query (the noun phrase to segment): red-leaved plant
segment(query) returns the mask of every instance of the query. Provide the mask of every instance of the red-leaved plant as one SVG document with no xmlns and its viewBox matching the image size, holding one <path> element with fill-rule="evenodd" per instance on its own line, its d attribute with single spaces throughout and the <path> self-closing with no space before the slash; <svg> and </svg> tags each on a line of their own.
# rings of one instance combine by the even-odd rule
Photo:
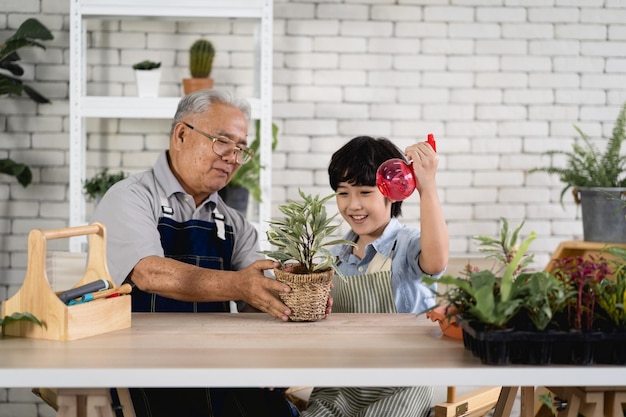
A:
<svg viewBox="0 0 626 417">
<path fill-rule="evenodd" d="M 587 259 L 580 256 L 557 259 L 553 261 L 556 268 L 553 273 L 553 275 L 568 285 L 576 292 L 577 296 L 568 305 L 568 318 L 570 326 L 575 329 L 582 330 L 588 330 L 592 329 L 594 319 L 597 296 L 596 291 L 598 283 L 611 274 L 608 262 L 604 257 L 589 255 Z"/>
</svg>

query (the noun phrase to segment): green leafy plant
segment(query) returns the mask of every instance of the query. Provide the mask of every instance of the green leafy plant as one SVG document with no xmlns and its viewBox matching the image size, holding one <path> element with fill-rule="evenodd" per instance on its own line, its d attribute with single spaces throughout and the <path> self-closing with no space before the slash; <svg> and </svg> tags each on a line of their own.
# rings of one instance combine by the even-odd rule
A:
<svg viewBox="0 0 626 417">
<path fill-rule="evenodd" d="M 47 49 L 37 40 L 52 40 L 53 36 L 49 30 L 36 19 L 31 18 L 24 21 L 13 35 L 0 45 L 0 96 L 21 96 L 24 92 L 34 101 L 38 103 L 51 103 L 48 99 L 31 87 L 27 85 L 19 78 L 24 74 L 24 70 L 19 64 L 20 57 L 17 52 L 21 47 L 37 47 Z M 27 187 L 32 181 L 32 173 L 29 167 L 22 163 L 17 162 L 9 158 L 0 159 L 0 173 L 14 176 L 23 187 Z"/>
<path fill-rule="evenodd" d="M 135 70 L 150 70 L 157 69 L 161 67 L 161 63 L 148 60 L 144 60 L 133 65 L 132 68 Z"/>
<path fill-rule="evenodd" d="M 210 76 L 212 70 L 212 66 L 215 55 L 215 50 L 213 44 L 209 41 L 205 39 L 198 39 L 191 45 L 189 52 L 189 65 L 190 73 L 192 78 L 206 78 Z"/>
<path fill-rule="evenodd" d="M 249 146 L 249 148 L 254 154 L 253 158 L 245 164 L 239 167 L 229 182 L 227 186 L 240 186 L 247 189 L 252 197 L 257 202 L 262 202 L 260 182 L 260 172 L 264 167 L 261 165 L 259 149 L 260 145 L 260 121 L 256 119 L 256 134 L 255 138 Z M 278 142 L 277 136 L 278 134 L 278 126 L 272 122 L 272 150 L 275 150 Z"/>
<path fill-rule="evenodd" d="M 626 108 L 625 102 L 619 113 L 611 136 L 608 140 L 605 151 L 601 152 L 585 133 L 575 126 L 583 142 L 582 144 L 575 142 L 571 151 L 555 150 L 548 151 L 543 155 L 555 156 L 562 155 L 566 157 L 567 162 L 565 167 L 555 167 L 552 162 L 550 166 L 533 169 L 529 172 L 544 172 L 557 175 L 565 185 L 560 194 L 561 203 L 566 191 L 572 187 L 605 187 L 609 188 L 616 187 L 626 187 L 626 155 L 622 151 L 622 146 L 625 140 Z"/>
<path fill-rule="evenodd" d="M 106 168 L 99 172 L 94 176 L 86 181 L 83 186 L 83 191 L 84 193 L 90 201 L 95 200 L 104 195 L 105 192 L 115 183 L 122 180 L 128 176 L 124 171 L 117 173 L 109 173 Z"/>
<path fill-rule="evenodd" d="M 44 326 L 42 322 L 30 313 L 22 313 L 16 312 L 6 317 L 0 318 L 0 326 L 8 325 L 13 322 L 26 321 L 34 323 L 40 326 Z"/>
<path fill-rule="evenodd" d="M 9 158 L 0 159 L 0 173 L 7 174 L 15 177 L 18 181 L 23 187 L 27 187 L 32 181 L 32 172 L 28 166 L 22 163 L 19 163 Z"/>
<path fill-rule="evenodd" d="M 266 233 L 269 243 L 275 246 L 277 250 L 262 251 L 262 253 L 280 262 L 283 268 L 292 261 L 295 265 L 288 266 L 289 272 L 302 274 L 325 270 L 332 266 L 337 272 L 335 256 L 327 249 L 335 245 L 342 244 L 356 246 L 356 243 L 341 239 L 327 241 L 327 239 L 339 227 L 331 223 L 338 214 L 328 217 L 325 204 L 330 199 L 334 197 L 334 193 L 322 198 L 318 195 L 308 195 L 299 190 L 302 201 L 291 200 L 278 208 L 285 215 L 284 219 L 269 222 L 270 228 Z"/>
<path fill-rule="evenodd" d="M 513 259 L 518 252 L 519 240 L 519 234 L 524 223 L 522 222 L 517 228 L 512 231 L 509 228 L 509 224 L 507 218 L 500 218 L 501 226 L 499 236 L 495 237 L 484 235 L 475 236 L 474 239 L 479 245 L 479 252 L 485 253 L 487 258 L 492 258 L 498 261 L 503 268 L 507 266 Z M 514 272 L 516 274 L 523 272 L 526 267 L 531 264 L 534 258 L 533 254 L 524 253 L 520 259 L 517 268 Z"/>
<path fill-rule="evenodd" d="M 616 260 L 611 262 L 616 266 L 611 278 L 605 278 L 600 281 L 594 291 L 598 298 L 597 299 L 599 305 L 607 316 L 609 320 L 619 328 L 626 328 L 626 248 L 618 247 L 607 247 L 606 252 L 614 256 Z"/>
<path fill-rule="evenodd" d="M 450 290 L 443 295 L 444 299 L 458 311 L 463 313 L 465 319 L 479 322 L 490 328 L 498 329 L 506 327 L 507 323 L 515 316 L 524 305 L 523 295 L 526 290 L 523 280 L 515 279 L 522 272 L 523 266 L 530 262 L 527 252 L 529 246 L 536 236 L 534 232 L 518 245 L 514 243 L 524 223 L 511 232 L 508 227 L 508 220 L 501 218 L 501 232 L 498 239 L 482 235 L 473 238 L 482 244 L 481 250 L 488 252 L 503 264 L 503 272 L 501 278 L 491 270 L 467 271 L 468 277 L 455 277 L 447 275 L 437 279 L 423 276 L 422 280 L 428 285 L 437 282 L 451 286 Z"/>
<path fill-rule="evenodd" d="M 21 59 L 17 52 L 20 48 L 29 46 L 34 47 L 38 47 L 45 50 L 45 46 L 37 40 L 52 40 L 53 36 L 49 30 L 35 18 L 29 18 L 20 25 L 15 34 L 6 40 L 0 47 L 0 70 L 6 71 L 10 72 L 13 76 L 0 72 L 0 95 L 12 95 L 21 96 L 24 92 L 33 100 L 38 103 L 49 103 L 50 101 L 28 85 L 24 84 L 22 80 L 18 78 L 24 74 L 24 70 L 17 62 Z"/>
<path fill-rule="evenodd" d="M 524 288 L 525 293 L 523 297 L 522 307 L 536 330 L 545 330 L 552 322 L 556 314 L 564 310 L 575 291 L 569 289 L 564 283 L 553 275 L 547 272 L 537 272 L 535 273 L 525 273 L 520 275 L 517 279 Z"/>
</svg>

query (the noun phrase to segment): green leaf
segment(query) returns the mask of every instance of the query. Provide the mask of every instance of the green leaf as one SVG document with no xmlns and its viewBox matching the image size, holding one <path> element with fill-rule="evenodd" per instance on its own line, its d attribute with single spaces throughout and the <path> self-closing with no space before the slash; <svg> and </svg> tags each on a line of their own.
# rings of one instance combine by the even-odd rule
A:
<svg viewBox="0 0 626 417">
<path fill-rule="evenodd" d="M 27 187 L 32 181 L 32 173 L 29 167 L 23 164 L 19 163 L 7 158 L 8 159 L 0 159 L 0 173 L 7 174 L 16 177 L 18 181 L 23 187 Z"/>
<path fill-rule="evenodd" d="M 624 103 L 619 113 L 611 136 L 608 140 L 603 153 L 578 126 L 573 126 L 580 136 L 580 140 L 573 143 L 571 151 L 550 150 L 543 154 L 552 157 L 550 166 L 533 169 L 529 172 L 544 172 L 558 176 L 565 185 L 560 194 L 560 199 L 562 204 L 565 192 L 572 187 L 626 187 L 626 154 L 621 150 L 626 138 L 625 132 L 626 122 L 626 103 Z M 566 165 L 562 167 L 554 166 L 554 156 L 566 156 Z"/>
<path fill-rule="evenodd" d="M 16 312 L 11 315 L 0 319 L 0 326 L 7 325 L 13 322 L 22 321 L 26 321 L 31 322 L 40 326 L 43 326 L 43 323 L 30 313 L 22 313 Z"/>
<path fill-rule="evenodd" d="M 270 227 L 266 234 L 269 243 L 274 246 L 276 250 L 260 252 L 284 264 L 287 261 L 297 261 L 310 272 L 321 270 L 332 267 L 336 270 L 335 257 L 326 247 L 342 244 L 357 246 L 354 242 L 341 239 L 326 239 L 337 229 L 338 225 L 330 224 L 338 214 L 329 217 L 324 204 L 336 195 L 334 193 L 322 198 L 318 195 L 308 195 L 299 189 L 300 201 L 291 200 L 279 207 L 280 212 L 284 215 L 283 219 L 268 221 Z"/>
<path fill-rule="evenodd" d="M 249 190 L 250 194 L 254 201 L 258 202 L 262 202 L 260 183 L 260 170 L 266 168 L 260 164 L 260 155 L 259 151 L 260 145 L 260 120 L 255 120 L 256 130 L 256 134 L 255 138 L 247 147 L 254 152 L 253 158 L 247 163 L 239 167 L 227 185 L 244 187 Z M 275 150 L 278 142 L 277 136 L 278 134 L 278 128 L 276 124 L 272 122 L 272 150 Z"/>
</svg>

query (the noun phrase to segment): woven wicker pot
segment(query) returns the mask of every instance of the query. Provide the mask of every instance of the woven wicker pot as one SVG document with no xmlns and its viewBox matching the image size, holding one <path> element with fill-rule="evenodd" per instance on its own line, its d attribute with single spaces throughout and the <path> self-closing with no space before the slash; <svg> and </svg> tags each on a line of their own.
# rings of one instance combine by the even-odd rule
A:
<svg viewBox="0 0 626 417">
<path fill-rule="evenodd" d="M 298 274 L 284 271 L 281 269 L 274 269 L 275 276 L 278 281 L 285 283 L 291 287 L 292 291 L 288 293 L 280 293 L 281 301 L 291 309 L 292 313 L 288 318 L 292 321 L 316 321 L 324 318 L 334 272 L 331 267 L 327 270 L 308 274 Z"/>
</svg>

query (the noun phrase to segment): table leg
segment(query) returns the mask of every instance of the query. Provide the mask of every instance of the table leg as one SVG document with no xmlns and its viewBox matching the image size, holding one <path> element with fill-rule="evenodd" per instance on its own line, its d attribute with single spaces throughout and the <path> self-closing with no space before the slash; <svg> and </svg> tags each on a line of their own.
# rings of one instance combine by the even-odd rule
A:
<svg viewBox="0 0 626 417">
<path fill-rule="evenodd" d="M 521 387 L 520 410 L 520 417 L 534 417 L 535 413 L 535 386 L 529 387 Z"/>
<path fill-rule="evenodd" d="M 493 417 L 509 417 L 511 413 L 514 404 L 518 389 L 518 387 L 502 387 L 500 395 L 494 411 Z"/>
<path fill-rule="evenodd" d="M 111 404 L 109 389 L 105 388 L 94 389 L 72 388 L 59 388 L 57 399 L 58 408 L 57 417 L 115 417 Z"/>
</svg>

